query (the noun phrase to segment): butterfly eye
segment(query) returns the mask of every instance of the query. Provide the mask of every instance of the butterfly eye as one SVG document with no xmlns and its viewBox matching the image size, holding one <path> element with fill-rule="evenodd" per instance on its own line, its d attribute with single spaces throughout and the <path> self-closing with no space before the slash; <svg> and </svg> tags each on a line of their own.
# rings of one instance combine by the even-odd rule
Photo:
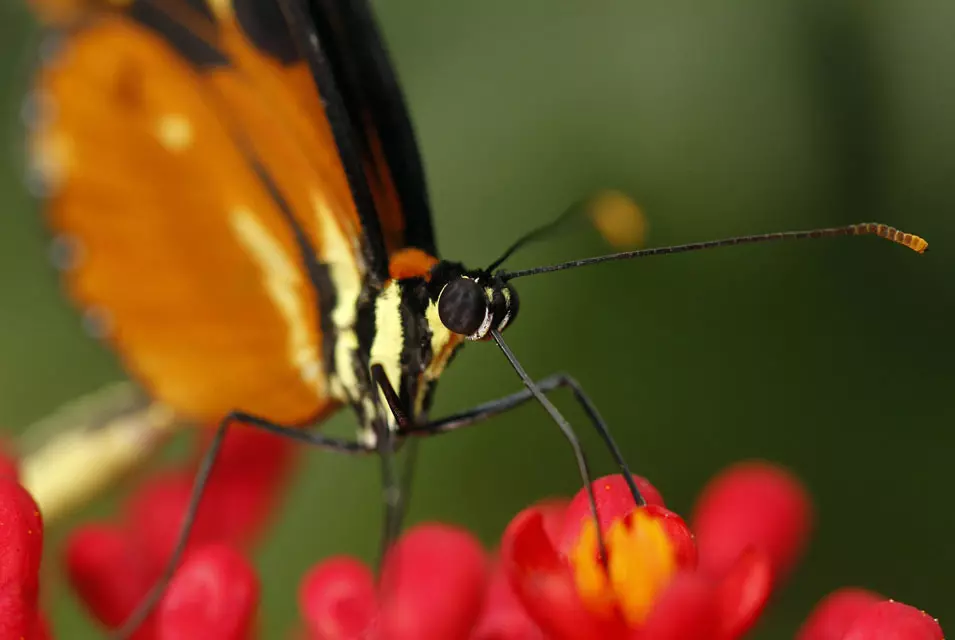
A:
<svg viewBox="0 0 955 640">
<path fill-rule="evenodd" d="M 475 281 L 469 278 L 461 277 L 450 282 L 442 291 L 438 300 L 438 313 L 441 321 L 451 332 L 472 337 L 485 324 L 489 314 L 486 296 L 481 286 Z"/>
</svg>

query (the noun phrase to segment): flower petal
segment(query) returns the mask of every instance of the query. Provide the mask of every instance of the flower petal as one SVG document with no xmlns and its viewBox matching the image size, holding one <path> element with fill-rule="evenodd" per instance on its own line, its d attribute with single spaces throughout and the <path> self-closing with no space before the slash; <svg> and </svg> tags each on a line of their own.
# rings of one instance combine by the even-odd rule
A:
<svg viewBox="0 0 955 640">
<path fill-rule="evenodd" d="M 541 516 L 543 527 L 555 547 L 558 543 L 562 534 L 564 524 L 570 501 L 564 498 L 550 498 L 545 500 L 538 502 L 533 506 Z"/>
<path fill-rule="evenodd" d="M 118 628 L 148 591 L 156 574 L 149 569 L 141 554 L 135 549 L 127 532 L 111 525 L 95 524 L 83 526 L 71 533 L 66 548 L 66 569 L 70 583 L 90 613 L 109 629 Z M 142 640 L 154 637 L 152 615 L 133 637 Z"/>
<path fill-rule="evenodd" d="M 662 594 L 636 638 L 648 640 L 659 640 L 716 639 L 720 627 L 717 592 L 714 583 L 705 577 L 695 572 L 684 572 L 677 575 L 666 591 Z"/>
<path fill-rule="evenodd" d="M 720 639 L 731 640 L 741 637 L 753 627 L 764 609 L 772 591 L 773 581 L 771 561 L 765 552 L 755 547 L 743 553 L 717 586 L 717 595 L 721 632 Z"/>
<path fill-rule="evenodd" d="M 29 637 L 33 635 L 38 613 L 37 609 L 39 570 L 43 544 L 43 523 L 37 506 L 30 494 L 11 477 L 3 475 L 0 479 L 0 638 L 16 638 Z"/>
<path fill-rule="evenodd" d="M 683 519 L 677 514 L 661 506 L 648 504 L 645 511 L 662 524 L 669 540 L 673 544 L 677 567 L 681 569 L 691 569 L 696 568 L 698 560 L 698 553 L 694 536 Z"/>
<path fill-rule="evenodd" d="M 247 542 L 259 531 L 270 515 L 291 472 L 298 448 L 295 442 L 254 428 L 239 425 L 229 432 L 219 453 L 219 457 L 209 478 L 203 502 L 216 506 L 217 538 L 238 544 Z M 200 440 L 199 453 L 205 453 L 206 445 Z M 191 478 L 196 470 L 194 465 L 189 469 Z"/>
<path fill-rule="evenodd" d="M 811 503 L 806 490 L 796 478 L 786 471 L 766 463 L 750 462 L 734 466 L 720 474 L 707 486 L 698 502 L 693 520 L 699 552 L 701 569 L 716 577 L 721 576 L 730 569 L 742 553 L 751 546 L 767 551 L 772 561 L 774 575 L 782 577 L 790 570 L 805 545 L 812 521 Z"/>
<path fill-rule="evenodd" d="M 875 604 L 865 609 L 854 621 L 842 640 L 944 640 L 944 635 L 938 622 L 926 613 L 915 608 L 895 601 L 887 600 Z"/>
<path fill-rule="evenodd" d="M 534 506 L 521 512 L 512 520 L 503 536 L 500 553 L 502 569 L 507 576 L 515 595 L 547 637 L 556 640 L 598 640 L 622 637 L 626 630 L 621 619 L 602 620 L 587 610 L 578 595 L 570 568 L 560 556 L 545 528 L 544 515 Z"/>
<path fill-rule="evenodd" d="M 843 588 L 832 593 L 822 600 L 815 608 L 801 628 L 797 636 L 797 640 L 841 640 L 857 618 L 867 609 L 884 599 L 877 594 L 863 589 L 853 588 Z"/>
<path fill-rule="evenodd" d="M 377 612 L 377 607 L 374 578 L 370 570 L 358 560 L 346 557 L 328 559 L 312 568 L 303 580 L 299 593 L 299 604 L 310 638 L 317 640 L 356 640 L 363 637 L 368 633 Z"/>
<path fill-rule="evenodd" d="M 411 528 L 390 550 L 384 562 L 379 590 L 381 601 L 379 623 L 380 636 L 387 640 L 453 640 L 465 638 L 477 619 L 486 585 L 486 556 L 480 544 L 470 533 L 458 528 L 440 524 L 428 524 Z"/>
<path fill-rule="evenodd" d="M 597 507 L 601 529 L 606 534 L 612 522 L 630 513 L 636 506 L 628 485 L 622 474 L 603 476 L 593 482 L 592 486 Z M 592 517 L 588 495 L 582 488 L 573 498 L 567 508 L 559 542 L 559 548 L 563 555 L 567 556 L 575 545 L 584 521 Z M 662 495 L 643 477 L 633 476 L 637 486 L 649 505 L 664 506 Z"/>
<path fill-rule="evenodd" d="M 249 638 L 255 618 L 259 592 L 259 584 L 253 569 L 240 553 L 225 545 L 208 545 L 189 554 L 172 580 L 158 608 L 156 623 L 159 640 L 245 640 Z"/>
<path fill-rule="evenodd" d="M 294 461 L 295 455 L 299 448 L 294 441 L 251 427 L 238 425 L 231 429 L 223 442 L 215 468 L 210 477 L 210 482 L 218 482 L 220 478 L 225 481 L 249 481 L 255 484 L 280 481 L 284 478 Z M 200 458 L 212 437 L 213 430 L 200 430 L 196 450 L 194 465 L 198 464 Z"/>
<path fill-rule="evenodd" d="M 545 640 L 544 634 L 524 609 L 511 587 L 507 576 L 499 561 L 492 570 L 488 589 L 484 599 L 483 607 L 477 623 L 471 633 L 470 640 Z"/>
</svg>

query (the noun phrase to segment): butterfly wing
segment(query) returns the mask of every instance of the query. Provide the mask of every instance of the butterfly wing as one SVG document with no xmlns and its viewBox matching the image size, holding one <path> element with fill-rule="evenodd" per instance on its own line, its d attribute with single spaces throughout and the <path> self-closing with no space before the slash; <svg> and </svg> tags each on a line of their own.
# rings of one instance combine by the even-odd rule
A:
<svg viewBox="0 0 955 640">
<path fill-rule="evenodd" d="M 369 181 L 383 196 L 379 197 L 382 223 L 390 249 L 397 247 L 415 247 L 435 257 L 437 252 L 423 166 L 414 132 L 396 74 L 368 3 L 364 0 L 344 2 L 337 0 L 312 0 L 310 5 L 315 25 L 356 130 L 354 138 L 361 149 L 369 173 Z"/>
<path fill-rule="evenodd" d="M 37 73 L 38 104 L 49 105 L 31 137 L 38 171 L 47 186 L 46 214 L 59 246 L 69 248 L 65 277 L 68 290 L 123 359 L 128 370 L 157 397 L 189 417 L 210 422 L 237 408 L 287 423 L 304 423 L 333 408 L 324 368 L 334 331 L 337 295 L 355 292 L 364 275 L 361 226 L 321 103 L 304 65 L 284 65 L 254 47 L 225 4 L 217 15 L 198 0 L 135 0 L 119 10 L 83 12 L 81 23 L 71 22 L 59 52 Z"/>
</svg>

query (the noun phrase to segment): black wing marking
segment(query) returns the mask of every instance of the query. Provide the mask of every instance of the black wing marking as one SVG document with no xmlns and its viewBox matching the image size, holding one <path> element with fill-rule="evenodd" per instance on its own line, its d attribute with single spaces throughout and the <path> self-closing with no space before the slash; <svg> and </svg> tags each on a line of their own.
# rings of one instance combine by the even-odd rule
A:
<svg viewBox="0 0 955 640">
<path fill-rule="evenodd" d="M 237 22 L 256 47 L 286 65 L 304 61 L 308 64 L 326 109 L 366 236 L 366 252 L 376 265 L 387 264 L 387 254 L 378 259 L 378 252 L 401 247 L 416 247 L 436 256 L 436 248 L 423 169 L 412 126 L 396 75 L 366 0 L 231 0 Z M 373 271 L 380 280 L 384 272 L 375 267 Z M 371 193 L 371 202 L 365 205 L 366 193 Z M 366 185 L 357 184 L 362 177 Z"/>
<path fill-rule="evenodd" d="M 129 17 L 158 34 L 186 60 L 200 70 L 206 70 L 229 66 L 229 59 L 211 42 L 195 30 L 190 29 L 190 25 L 202 25 L 209 31 L 215 28 L 214 17 L 204 3 L 193 0 L 186 0 L 182 2 L 171 2 L 166 6 L 162 6 L 153 0 L 134 0 L 126 10 Z"/>
<path fill-rule="evenodd" d="M 333 72 L 352 123 L 365 126 L 355 132 L 366 158 L 374 158 L 372 137 L 376 135 L 398 197 L 404 221 L 404 246 L 416 247 L 436 256 L 437 252 L 423 167 L 413 128 L 395 71 L 367 0 L 308 0 L 322 45 Z"/>
<path fill-rule="evenodd" d="M 375 202 L 363 165 L 362 155 L 356 142 L 359 138 L 350 114 L 347 109 L 333 69 L 325 52 L 323 42 L 301 0 L 277 0 L 296 46 L 307 63 L 319 92 L 328 118 L 365 236 L 363 244 L 368 274 L 375 286 L 388 279 L 388 256 Z"/>
</svg>

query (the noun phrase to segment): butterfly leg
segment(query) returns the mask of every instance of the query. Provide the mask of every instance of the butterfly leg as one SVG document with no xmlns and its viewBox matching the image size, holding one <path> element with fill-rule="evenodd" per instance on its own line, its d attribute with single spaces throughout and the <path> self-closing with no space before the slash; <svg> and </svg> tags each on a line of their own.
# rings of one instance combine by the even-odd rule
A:
<svg viewBox="0 0 955 640">
<path fill-rule="evenodd" d="M 416 455 L 416 444 L 411 441 L 403 468 L 399 471 L 396 462 L 396 453 L 398 442 L 397 434 L 385 424 L 381 423 L 376 427 L 376 437 L 381 466 L 384 510 L 383 527 L 379 557 L 379 566 L 383 561 L 385 555 L 400 533 L 406 510 Z M 381 365 L 377 364 L 371 367 L 371 377 L 382 394 L 399 430 L 411 424 L 410 420 L 400 404 L 398 396 Z"/>
<path fill-rule="evenodd" d="M 404 514 L 402 488 L 397 462 L 395 433 L 385 425 L 376 430 L 376 441 L 381 470 L 382 486 L 382 496 L 384 507 L 383 527 L 379 552 L 379 566 L 381 565 L 388 550 L 396 540 L 399 533 Z"/>
<path fill-rule="evenodd" d="M 230 426 L 239 423 L 319 448 L 343 453 L 356 454 L 374 453 L 375 448 L 356 441 L 332 438 L 296 427 L 283 426 L 262 418 L 235 410 L 221 420 L 208 448 L 200 461 L 190 498 L 173 551 L 162 573 L 150 590 L 113 636 L 118 640 L 125 640 L 131 637 L 156 607 L 178 566 L 186 549 L 188 538 L 197 515 L 205 489 Z"/>
<path fill-rule="evenodd" d="M 561 388 L 571 389 L 575 399 L 581 407 L 607 447 L 627 482 L 637 504 L 644 504 L 645 502 L 637 487 L 630 470 L 606 423 L 590 399 L 576 379 L 565 373 L 558 373 L 538 381 L 537 386 L 541 391 L 548 393 Z M 520 391 L 479 405 L 459 413 L 419 425 L 415 425 L 399 431 L 401 437 L 429 435 L 451 431 L 477 423 L 515 408 L 536 398 L 528 388 Z"/>
</svg>

